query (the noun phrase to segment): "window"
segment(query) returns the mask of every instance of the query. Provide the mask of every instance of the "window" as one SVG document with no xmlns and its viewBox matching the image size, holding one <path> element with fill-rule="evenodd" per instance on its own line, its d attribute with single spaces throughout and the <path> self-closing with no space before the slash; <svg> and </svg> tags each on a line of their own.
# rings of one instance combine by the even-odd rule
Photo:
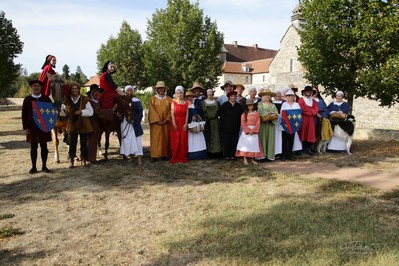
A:
<svg viewBox="0 0 399 266">
<path fill-rule="evenodd" d="M 293 70 L 293 59 L 290 59 L 290 72 L 294 71 Z"/>
<path fill-rule="evenodd" d="M 263 75 L 263 82 L 265 82 L 265 75 Z"/>
<path fill-rule="evenodd" d="M 249 77 L 247 75 L 245 78 L 245 83 L 248 84 L 249 84 Z"/>
</svg>

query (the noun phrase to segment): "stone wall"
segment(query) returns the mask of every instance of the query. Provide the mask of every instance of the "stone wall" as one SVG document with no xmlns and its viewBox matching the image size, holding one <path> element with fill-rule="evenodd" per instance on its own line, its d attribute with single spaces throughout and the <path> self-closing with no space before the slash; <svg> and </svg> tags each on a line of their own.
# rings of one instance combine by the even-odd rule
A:
<svg viewBox="0 0 399 266">
<path fill-rule="evenodd" d="M 291 25 L 282 39 L 280 49 L 270 66 L 270 84 L 275 84 L 274 88 L 281 88 L 292 83 L 301 89 L 309 83 L 303 78 L 304 70 L 298 61 L 298 59 L 296 47 L 300 47 L 300 37 L 297 30 L 294 25 Z M 362 98 L 358 98 L 354 100 L 352 113 L 356 118 L 356 125 L 358 129 L 367 129 L 367 133 L 363 133 L 369 137 L 370 139 L 373 134 L 383 135 L 386 130 L 394 130 L 389 134 L 389 138 L 393 138 L 395 130 L 399 130 L 399 119 L 396 119 L 396 114 L 399 113 L 399 105 L 389 108 L 383 108 L 378 105 L 378 102 L 369 100 Z M 293 72 L 286 72 L 290 67 L 290 60 L 293 59 Z M 328 104 L 333 100 L 330 98 L 325 98 L 326 103 Z M 382 131 L 379 129 L 385 129 Z"/>
<path fill-rule="evenodd" d="M 307 83 L 303 76 L 303 68 L 298 60 L 297 49 L 300 45 L 300 37 L 296 28 L 294 25 L 291 25 L 285 34 L 280 43 L 280 49 L 270 65 L 269 72 L 269 83 L 272 87 L 279 88 L 283 88 L 289 84 L 293 84 L 302 89 Z"/>
</svg>

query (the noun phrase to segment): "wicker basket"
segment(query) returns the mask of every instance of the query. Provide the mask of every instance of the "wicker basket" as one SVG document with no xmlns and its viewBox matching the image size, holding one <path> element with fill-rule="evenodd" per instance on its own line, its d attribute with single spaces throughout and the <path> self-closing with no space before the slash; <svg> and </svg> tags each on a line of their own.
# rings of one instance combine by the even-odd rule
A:
<svg viewBox="0 0 399 266">
<path fill-rule="evenodd" d="M 261 117 L 261 121 L 264 122 L 269 122 L 274 121 L 278 119 L 278 115 L 275 113 L 270 113 L 270 114 L 262 116 Z"/>
<path fill-rule="evenodd" d="M 204 131 L 205 127 L 206 121 L 202 121 L 202 118 L 198 115 L 196 115 L 197 119 L 197 121 L 189 123 L 188 125 L 188 129 L 193 133 L 198 133 Z"/>
</svg>

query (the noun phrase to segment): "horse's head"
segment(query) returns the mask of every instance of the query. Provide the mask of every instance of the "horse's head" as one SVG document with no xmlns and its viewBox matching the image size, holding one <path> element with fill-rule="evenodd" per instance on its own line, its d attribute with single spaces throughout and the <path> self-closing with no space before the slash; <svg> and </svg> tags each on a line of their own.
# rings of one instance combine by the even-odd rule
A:
<svg viewBox="0 0 399 266">
<path fill-rule="evenodd" d="M 52 75 L 48 74 L 47 75 L 50 81 L 50 87 L 51 95 L 53 99 L 55 104 L 57 107 L 60 106 L 64 98 L 65 94 L 64 87 L 65 83 L 63 79 L 63 75 L 60 76 L 60 75 L 56 73 L 57 74 Z"/>
<path fill-rule="evenodd" d="M 134 105 L 132 101 L 132 97 L 128 96 L 120 96 L 115 99 L 115 103 L 119 104 L 118 105 L 116 112 L 118 112 L 123 116 L 125 116 L 128 122 L 132 122 L 134 118 Z"/>
</svg>

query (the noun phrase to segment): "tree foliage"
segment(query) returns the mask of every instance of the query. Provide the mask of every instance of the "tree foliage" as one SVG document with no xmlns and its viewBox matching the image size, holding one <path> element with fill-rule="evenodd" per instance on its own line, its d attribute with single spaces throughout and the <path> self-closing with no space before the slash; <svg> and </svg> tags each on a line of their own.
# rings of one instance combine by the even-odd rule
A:
<svg viewBox="0 0 399 266">
<path fill-rule="evenodd" d="M 113 76 L 114 81 L 121 86 L 129 84 L 134 85 L 144 84 L 145 82 L 143 78 L 144 69 L 143 62 L 143 52 L 142 45 L 143 45 L 141 36 L 138 30 L 133 30 L 127 22 L 123 21 L 117 37 L 110 36 L 106 44 L 101 44 L 100 48 L 97 52 L 97 65 L 100 73 L 104 63 L 110 60 L 114 62 L 116 67 L 117 72 Z"/>
<path fill-rule="evenodd" d="M 13 92 L 16 92 L 13 97 L 22 98 L 26 97 L 32 93 L 32 90 L 28 83 L 29 80 L 32 80 L 39 79 L 41 73 L 37 72 L 34 72 L 27 76 L 27 72 L 22 70 L 20 75 L 13 84 L 12 89 Z"/>
<path fill-rule="evenodd" d="M 167 9 L 157 9 L 148 22 L 147 33 L 147 40 L 145 44 L 145 60 L 146 76 L 150 84 L 154 85 L 159 80 L 164 80 L 169 87 L 173 87 L 180 84 L 186 88 L 190 87 L 194 81 L 198 81 L 207 87 L 214 87 L 217 83 L 217 76 L 221 75 L 223 62 L 218 58 L 223 44 L 223 34 L 218 31 L 216 22 L 212 22 L 208 16 L 204 16 L 203 10 L 199 8 L 199 2 L 191 4 L 189 0 L 168 0 Z"/>
<path fill-rule="evenodd" d="M 13 82 L 19 77 L 21 65 L 19 64 L 15 64 L 13 60 L 17 57 L 17 55 L 22 53 L 23 47 L 23 42 L 21 42 L 18 34 L 16 29 L 12 26 L 12 21 L 7 19 L 4 12 L 0 10 L 0 97 L 10 96 L 16 91 L 10 91 Z"/>
<path fill-rule="evenodd" d="M 301 0 L 302 17 L 306 21 L 300 33 L 302 43 L 298 51 L 299 59 L 307 70 L 305 77 L 314 84 L 320 84 L 324 86 L 327 94 L 333 95 L 337 89 L 343 89 L 350 100 L 357 96 L 379 101 L 381 106 L 391 106 L 399 101 L 399 0 L 382 1 L 378 0 L 363 1 L 347 0 Z"/>
<path fill-rule="evenodd" d="M 62 69 L 62 74 L 63 72 L 62 76 L 63 74 L 64 79 L 69 80 L 70 78 L 70 69 L 68 65 L 66 64 L 65 64 Z"/>
<path fill-rule="evenodd" d="M 69 81 L 73 81 L 79 83 L 80 85 L 84 85 L 88 80 L 86 75 L 83 72 L 80 66 L 77 66 L 76 72 L 71 74 L 69 79 L 67 80 Z"/>
</svg>

